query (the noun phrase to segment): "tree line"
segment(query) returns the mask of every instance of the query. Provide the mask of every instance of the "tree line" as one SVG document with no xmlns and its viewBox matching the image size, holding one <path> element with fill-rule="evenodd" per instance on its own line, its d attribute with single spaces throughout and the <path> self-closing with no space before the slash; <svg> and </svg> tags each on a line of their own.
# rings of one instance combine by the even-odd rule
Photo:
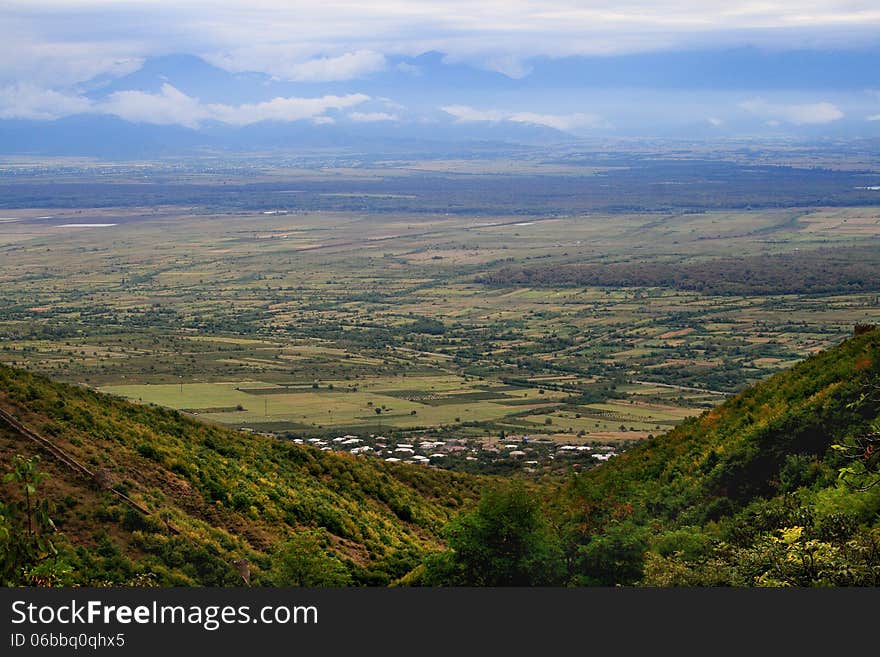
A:
<svg viewBox="0 0 880 657">
<path fill-rule="evenodd" d="M 505 267 L 478 277 L 477 282 L 494 287 L 526 286 L 531 287 L 666 287 L 715 295 L 757 295 L 855 293 L 880 290 L 880 249 L 869 247 L 828 248 L 779 254 L 718 258 L 701 262 L 675 263 L 664 261 L 640 261 L 604 264 L 569 264 L 534 267 Z"/>
</svg>

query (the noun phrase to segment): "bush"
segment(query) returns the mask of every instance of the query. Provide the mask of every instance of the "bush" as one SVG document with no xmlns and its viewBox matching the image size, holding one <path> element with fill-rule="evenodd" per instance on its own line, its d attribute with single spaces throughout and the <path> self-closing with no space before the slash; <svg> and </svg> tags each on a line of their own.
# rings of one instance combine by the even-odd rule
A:
<svg viewBox="0 0 880 657">
<path fill-rule="evenodd" d="M 425 581 L 436 584 L 478 586 L 528 586 L 560 584 L 564 577 L 560 548 L 543 518 L 538 501 L 519 483 L 489 488 L 483 495 L 476 510 L 460 516 L 450 524 L 446 532 L 452 552 L 433 556 L 426 561 Z"/>
</svg>

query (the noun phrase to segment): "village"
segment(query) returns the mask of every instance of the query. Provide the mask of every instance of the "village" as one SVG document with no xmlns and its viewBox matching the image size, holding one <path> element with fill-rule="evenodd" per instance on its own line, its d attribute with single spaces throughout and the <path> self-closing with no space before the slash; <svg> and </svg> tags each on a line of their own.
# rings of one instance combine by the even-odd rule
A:
<svg viewBox="0 0 880 657">
<path fill-rule="evenodd" d="M 362 435 L 347 434 L 331 438 L 306 438 L 288 435 L 284 436 L 298 444 L 308 445 L 323 451 L 347 452 L 351 454 L 381 459 L 390 463 L 400 462 L 450 470 L 492 474 L 519 471 L 531 473 L 588 469 L 618 455 L 619 446 L 595 442 L 588 444 L 565 444 L 546 436 L 514 435 L 467 438 L 444 438 L 433 436 L 423 436 L 417 440 L 402 437 L 396 438 L 374 434 Z"/>
</svg>

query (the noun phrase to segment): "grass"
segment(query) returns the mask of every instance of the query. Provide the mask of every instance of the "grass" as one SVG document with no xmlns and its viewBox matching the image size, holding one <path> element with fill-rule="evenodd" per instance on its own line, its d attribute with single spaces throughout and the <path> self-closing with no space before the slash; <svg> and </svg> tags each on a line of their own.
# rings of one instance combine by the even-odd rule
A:
<svg viewBox="0 0 880 657">
<path fill-rule="evenodd" d="M 103 386 L 101 391 L 138 401 L 198 413 L 203 419 L 228 425 L 245 426 L 256 423 L 288 423 L 319 428 L 341 426 L 349 427 L 382 425 L 399 428 L 407 428 L 493 421 L 547 405 L 556 392 L 541 394 L 538 389 L 514 389 L 510 393 L 481 390 L 473 387 L 460 377 L 389 377 L 358 382 L 358 391 L 340 389 L 348 382 L 336 381 L 332 390 L 327 383 L 317 390 L 306 384 L 295 387 L 281 387 L 257 381 L 186 384 L 163 384 Z M 511 394 L 516 395 L 514 407 L 502 402 L 514 400 Z"/>
</svg>

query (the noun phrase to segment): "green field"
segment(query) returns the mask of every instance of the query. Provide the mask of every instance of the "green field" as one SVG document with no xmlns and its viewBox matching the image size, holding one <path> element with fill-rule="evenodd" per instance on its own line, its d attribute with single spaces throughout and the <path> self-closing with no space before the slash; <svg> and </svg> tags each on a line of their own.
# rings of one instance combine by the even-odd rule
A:
<svg viewBox="0 0 880 657">
<path fill-rule="evenodd" d="M 458 377 L 394 377 L 360 380 L 357 390 L 345 389 L 343 382 L 330 383 L 316 389 L 309 386 L 278 386 L 256 381 L 185 384 L 162 384 L 103 386 L 102 391 L 136 401 L 166 406 L 198 415 L 204 420 L 244 427 L 252 424 L 285 423 L 303 428 L 353 427 L 361 424 L 385 426 L 391 428 L 437 427 L 465 423 L 494 421 L 535 408 L 560 405 L 551 401 L 565 396 L 558 392 L 524 388 L 501 392 L 504 386 L 497 386 L 497 392 L 469 386 L 468 382 Z M 513 400 L 519 402 L 514 407 L 504 403 Z"/>
</svg>

